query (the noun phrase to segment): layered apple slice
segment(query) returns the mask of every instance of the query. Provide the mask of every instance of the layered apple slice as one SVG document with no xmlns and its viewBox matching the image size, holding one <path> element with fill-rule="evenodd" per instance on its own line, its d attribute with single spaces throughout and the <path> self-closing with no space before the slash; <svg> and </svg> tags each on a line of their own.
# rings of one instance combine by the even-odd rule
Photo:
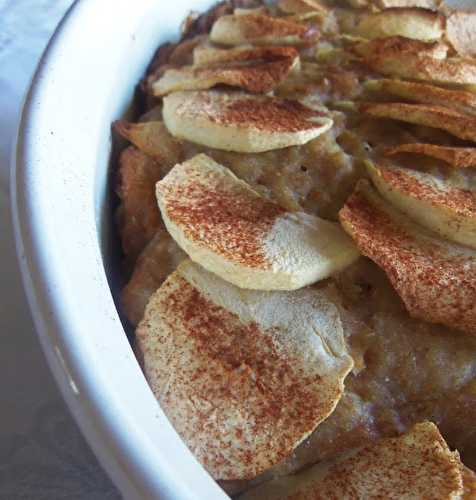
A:
<svg viewBox="0 0 476 500">
<path fill-rule="evenodd" d="M 288 290 L 297 289 L 325 278 L 341 270 L 357 259 L 359 254 L 352 241 L 337 224 L 303 212 L 291 212 L 259 194 L 246 183 L 237 178 L 231 171 L 202 153 L 181 164 L 176 165 L 164 179 L 157 183 L 157 197 L 162 216 L 169 232 L 185 252 L 195 261 L 224 279 L 242 288 L 269 290 Z"/>
<path fill-rule="evenodd" d="M 476 118 L 443 106 L 418 104 L 411 104 L 396 102 L 385 102 L 381 103 L 364 103 L 359 106 L 359 110 L 363 113 L 376 118 L 386 118 L 435 128 L 444 130 L 461 139 L 476 142 Z"/>
<path fill-rule="evenodd" d="M 338 310 L 323 291 L 309 288 L 292 292 L 262 292 L 239 289 L 186 259 L 152 296 L 136 333 L 137 345 L 148 381 L 163 410 L 194 455 L 215 478 L 224 480 L 252 478 L 283 459 L 333 411 L 343 392 L 345 378 L 354 364 L 347 352 Z"/>
<path fill-rule="evenodd" d="M 269 47 L 265 48 L 231 50 L 235 53 L 236 59 L 231 59 L 232 55 L 224 54 L 222 49 L 208 49 L 215 53 L 197 52 L 202 59 L 209 57 L 207 67 L 202 64 L 166 70 L 162 77 L 151 85 L 152 95 L 161 96 L 177 91 L 186 90 L 199 90 L 208 89 L 220 84 L 241 88 L 253 93 L 266 93 L 271 91 L 286 78 L 293 68 L 299 64 L 299 58 L 297 50 L 291 47 Z M 211 62 L 215 57 L 215 62 Z"/>
<path fill-rule="evenodd" d="M 273 17 L 262 14 L 250 13 L 252 14 L 230 15 L 226 15 L 219 18 L 214 24 L 210 33 L 210 40 L 214 43 L 231 46 L 236 46 L 246 44 L 269 45 L 297 45 L 308 42 L 316 41 L 318 37 L 317 31 L 303 24 L 281 17 Z"/>
<path fill-rule="evenodd" d="M 172 166 L 180 160 L 182 155 L 182 150 L 180 142 L 171 135 L 162 121 L 157 120 L 135 123 L 124 120 L 119 120 L 113 123 L 114 129 L 123 137 L 133 144 L 146 155 L 160 164 L 168 166 Z"/>
<path fill-rule="evenodd" d="M 390 165 L 376 165 L 367 161 L 367 169 L 374 185 L 382 197 L 399 210 L 421 225 L 436 232 L 444 238 L 469 246 L 476 249 L 476 194 L 470 190 L 452 187 L 443 179 L 426 172 Z"/>
<path fill-rule="evenodd" d="M 316 500 L 339 499 L 383 499 L 390 500 L 431 498 L 441 500 L 452 500 L 473 498 L 465 495 L 474 487 L 475 475 L 462 464 L 458 452 L 452 452 L 434 424 L 426 421 L 416 425 L 407 433 L 395 438 L 384 439 L 341 456 L 336 461 L 321 463 L 294 476 L 275 479 L 241 496 L 239 500 L 284 500 L 311 499 Z"/>
<path fill-rule="evenodd" d="M 385 271 L 391 283 L 402 299 L 410 315 L 434 323 L 441 323 L 471 334 L 476 334 L 476 252 L 470 248 L 450 242 L 411 221 L 408 217 L 385 202 L 366 180 L 360 180 L 355 190 L 339 213 L 340 220 L 344 228 L 352 237 L 363 254 L 371 259 Z"/>
<path fill-rule="evenodd" d="M 384 75 L 388 75 L 407 79 L 455 85 L 469 85 L 476 84 L 476 64 L 472 60 L 461 58 L 446 58 L 448 47 L 440 42 L 424 42 L 400 36 L 380 38 L 360 43 L 350 48 L 351 51 L 358 54 L 366 65 L 373 70 Z"/>
<path fill-rule="evenodd" d="M 377 80 L 369 80 L 364 83 L 364 88 L 368 91 L 379 92 L 396 96 L 420 103 L 443 106 L 450 108 L 462 113 L 476 115 L 476 94 L 472 92 L 463 90 L 442 88 L 431 84 L 395 79 L 381 79 Z"/>
<path fill-rule="evenodd" d="M 173 136 L 213 148 L 229 151 L 253 153 L 267 151 L 295 145 L 302 145 L 324 133 L 331 128 L 333 121 L 325 112 L 313 110 L 296 101 L 258 95 L 250 95 L 238 92 L 228 93 L 215 90 L 205 91 L 176 92 L 163 98 L 163 119 L 169 131 Z"/>
<path fill-rule="evenodd" d="M 193 52 L 193 65 L 196 67 L 208 67 L 221 64 L 230 63 L 239 63 L 244 64 L 257 61 L 271 61 L 290 58 L 294 60 L 298 55 L 297 49 L 293 47 L 267 46 L 259 46 L 257 47 L 248 45 L 223 49 L 208 45 L 198 45 Z"/>
</svg>

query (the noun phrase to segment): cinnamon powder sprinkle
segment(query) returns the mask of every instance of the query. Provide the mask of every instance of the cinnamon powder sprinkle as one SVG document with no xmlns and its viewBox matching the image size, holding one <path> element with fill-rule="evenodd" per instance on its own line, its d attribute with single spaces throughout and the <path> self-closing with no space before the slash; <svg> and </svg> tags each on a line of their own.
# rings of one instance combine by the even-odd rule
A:
<svg viewBox="0 0 476 500">
<path fill-rule="evenodd" d="M 284 58 L 270 61 L 263 61 L 257 62 L 251 65 L 245 65 L 241 63 L 228 64 L 220 68 L 195 68 L 193 76 L 197 78 L 217 78 L 223 83 L 232 86 L 240 87 L 255 93 L 265 93 L 270 91 L 281 81 L 286 77 L 294 63 L 293 58 Z"/>
<path fill-rule="evenodd" d="M 409 194 L 413 198 L 424 200 L 436 206 L 444 206 L 460 215 L 474 217 L 476 214 L 476 198 L 473 192 L 462 189 L 446 187 L 442 190 L 422 182 L 406 170 L 393 168 L 380 168 L 379 171 L 382 177 L 394 188 Z"/>
<path fill-rule="evenodd" d="M 367 445 L 351 456 L 330 467 L 322 481 L 316 481 L 314 499 L 363 498 L 364 495 L 376 499 L 419 498 L 435 499 L 454 498 L 463 489 L 460 471 L 460 462 L 457 453 L 452 453 L 434 425 L 429 422 L 424 422 L 413 427 L 408 434 L 395 438 L 381 440 L 376 444 Z"/>
<path fill-rule="evenodd" d="M 295 132 L 312 129 L 316 127 L 316 123 L 311 121 L 314 118 L 327 116 L 323 113 L 320 113 L 310 109 L 296 101 L 284 100 L 279 100 L 268 98 L 259 101 L 250 99 L 243 98 L 229 103 L 220 118 L 222 123 L 241 124 L 239 123 L 251 124 L 258 130 L 269 130 L 275 132 Z"/>
<path fill-rule="evenodd" d="M 402 215 L 395 215 L 396 211 L 387 207 L 366 181 L 361 181 L 338 215 L 345 229 L 352 237 L 362 253 L 378 264 L 387 274 L 392 284 L 402 299 L 410 315 L 429 322 L 440 323 L 476 335 L 476 257 L 473 251 L 436 238 L 430 238 L 425 230 L 407 221 L 404 226 Z"/>
<path fill-rule="evenodd" d="M 265 329 L 253 322 L 244 322 L 235 314 L 214 303 L 176 272 L 164 284 L 148 306 L 145 317 L 137 331 L 137 339 L 145 361 L 145 370 L 148 380 L 164 411 L 178 432 L 198 459 L 216 479 L 251 478 L 288 456 L 300 440 L 313 430 L 323 415 L 328 414 L 341 394 L 341 382 L 330 377 L 320 376 L 292 351 L 289 344 L 274 329 Z"/>
<path fill-rule="evenodd" d="M 257 195 L 253 198 L 248 191 L 237 191 L 231 192 L 219 189 L 221 185 L 207 186 L 195 179 L 180 185 L 176 184 L 172 187 L 162 183 L 158 187 L 164 197 L 167 208 L 167 216 L 182 228 L 188 238 L 205 245 L 212 251 L 231 261 L 251 267 L 269 269 L 269 263 L 266 258 L 263 247 L 263 239 L 270 230 L 278 217 L 286 213 L 285 209 L 270 201 Z"/>
<path fill-rule="evenodd" d="M 304 37 L 309 29 L 307 26 L 287 20 L 269 16 L 256 14 L 249 14 L 251 15 L 239 16 L 233 16 L 243 32 L 244 37 L 250 39 L 255 39 L 263 37 L 276 37 L 295 36 Z"/>
<path fill-rule="evenodd" d="M 207 91 L 194 91 L 192 97 L 188 94 L 187 98 L 178 103 L 175 112 L 179 116 L 188 119 L 200 120 L 234 128 L 238 130 L 242 129 L 251 135 L 255 131 L 269 132 L 273 134 L 280 133 L 291 134 L 316 129 L 328 124 L 330 119 L 328 114 L 311 109 L 297 101 L 259 95 L 248 95 L 240 92 L 226 93 L 214 90 Z M 177 99 L 178 93 L 170 95 L 167 99 Z"/>
<path fill-rule="evenodd" d="M 215 64 L 219 65 L 225 62 L 246 62 L 255 61 L 270 62 L 279 61 L 285 59 L 295 59 L 299 54 L 295 47 L 267 46 L 262 47 L 255 47 L 247 49 L 230 49 L 215 53 L 208 64 Z M 232 58 L 229 57 L 231 53 Z"/>
<path fill-rule="evenodd" d="M 243 495 L 241 500 L 354 500 L 359 499 L 380 500 L 420 499 L 444 500 L 466 498 L 472 498 L 471 471 L 465 472 L 457 451 L 452 452 L 434 424 L 428 421 L 424 421 L 415 425 L 405 434 L 395 437 L 383 439 L 355 449 L 338 457 L 331 462 L 322 462 L 292 477 L 274 479 Z"/>
</svg>

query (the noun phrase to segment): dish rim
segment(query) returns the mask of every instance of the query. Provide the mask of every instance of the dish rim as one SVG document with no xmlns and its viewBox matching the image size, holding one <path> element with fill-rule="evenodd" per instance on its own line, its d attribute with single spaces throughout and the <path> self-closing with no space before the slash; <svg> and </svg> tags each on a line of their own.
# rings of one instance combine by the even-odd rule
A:
<svg viewBox="0 0 476 500">
<path fill-rule="evenodd" d="M 159 43 L 170 39 L 170 26 L 178 27 L 180 22 L 192 7 L 202 11 L 214 4 L 214 0 L 180 0 L 162 5 L 159 13 L 155 0 L 140 0 L 132 4 L 126 0 L 97 2 L 93 0 L 77 0 L 70 8 L 54 33 L 39 63 L 25 99 L 12 159 L 11 202 L 17 252 L 24 285 L 38 336 L 52 373 L 69 408 L 98 459 L 126 498 L 196 499 L 203 498 L 224 499 L 228 498 L 186 447 L 160 408 L 144 378 L 127 338 L 109 287 L 100 241 L 102 218 L 106 216 L 103 197 L 96 190 L 102 183 L 104 196 L 108 187 L 108 172 L 98 172 L 95 167 L 109 161 L 111 133 L 106 117 L 121 116 L 127 98 Z M 130 72 L 124 79 L 118 102 L 114 103 L 109 94 L 107 103 L 100 100 L 108 90 L 107 82 L 123 68 L 127 55 L 133 55 Z M 85 26 L 104 27 L 97 20 L 105 19 L 113 8 L 115 15 L 107 37 L 100 31 L 77 44 Z M 79 88 L 88 88 L 87 100 L 96 101 L 104 108 L 95 110 L 83 109 L 85 98 L 68 92 L 71 81 Z M 89 82 L 95 78 L 81 67 L 81 61 L 103 71 L 104 82 Z M 89 138 L 90 151 L 78 151 L 80 139 Z M 116 43 L 116 54 L 107 52 L 110 43 Z M 76 122 L 67 112 L 77 111 Z M 99 48 L 94 45 L 100 38 L 105 41 Z M 86 178 L 92 167 L 95 178 Z M 125 371 L 121 374 L 115 373 L 118 365 Z M 79 257 L 85 265 L 77 266 Z M 100 57 L 112 55 L 107 61 Z M 92 334 L 102 332 L 100 338 Z M 76 222 L 71 224 L 70 214 Z"/>
</svg>

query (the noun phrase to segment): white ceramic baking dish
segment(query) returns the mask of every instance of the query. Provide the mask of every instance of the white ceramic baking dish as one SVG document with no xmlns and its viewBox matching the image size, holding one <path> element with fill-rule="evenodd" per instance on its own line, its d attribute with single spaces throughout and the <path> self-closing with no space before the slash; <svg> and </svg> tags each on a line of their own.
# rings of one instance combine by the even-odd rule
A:
<svg viewBox="0 0 476 500">
<path fill-rule="evenodd" d="M 164 415 L 149 388 L 130 347 L 112 297 L 106 271 L 110 254 L 109 161 L 111 150 L 110 123 L 121 116 L 129 106 L 134 87 L 159 44 L 177 37 L 180 24 L 190 9 L 203 10 L 216 2 L 208 0 L 82 0 L 76 3 L 58 28 L 41 61 L 25 103 L 16 150 L 16 167 L 12 180 L 13 209 L 17 243 L 26 290 L 42 345 L 53 373 L 72 412 L 100 461 L 126 499 L 223 499 L 227 497 L 189 452 Z M 473 0 L 447 0 L 448 4 L 474 8 Z"/>
<path fill-rule="evenodd" d="M 18 250 L 26 289 L 40 339 L 51 369 L 72 412 L 92 448 L 126 499 L 223 499 L 228 498 L 189 452 L 161 410 L 147 384 L 128 342 L 113 299 L 107 277 L 111 222 L 108 197 L 109 163 L 111 148 L 111 123 L 129 107 L 134 88 L 159 44 L 177 37 L 182 20 L 191 9 L 204 11 L 214 0 L 80 0 L 72 7 L 54 35 L 39 65 L 25 102 L 16 151 L 16 167 L 12 182 L 13 207 Z"/>
</svg>

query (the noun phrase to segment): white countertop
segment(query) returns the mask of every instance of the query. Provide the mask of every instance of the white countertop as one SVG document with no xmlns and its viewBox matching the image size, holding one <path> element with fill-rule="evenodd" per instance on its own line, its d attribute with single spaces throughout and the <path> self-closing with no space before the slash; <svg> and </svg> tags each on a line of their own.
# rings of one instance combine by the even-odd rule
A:
<svg viewBox="0 0 476 500">
<path fill-rule="evenodd" d="M 11 500 L 21 499 L 48 500 L 64 499 L 73 500 L 95 500 L 118 499 L 119 495 L 94 458 L 62 400 L 46 364 L 36 337 L 23 290 L 16 260 L 9 206 L 9 159 L 22 99 L 39 58 L 57 24 L 73 0 L 0 0 L 0 223 L 2 234 L 0 241 L 0 409 L 0 499 Z"/>
</svg>

